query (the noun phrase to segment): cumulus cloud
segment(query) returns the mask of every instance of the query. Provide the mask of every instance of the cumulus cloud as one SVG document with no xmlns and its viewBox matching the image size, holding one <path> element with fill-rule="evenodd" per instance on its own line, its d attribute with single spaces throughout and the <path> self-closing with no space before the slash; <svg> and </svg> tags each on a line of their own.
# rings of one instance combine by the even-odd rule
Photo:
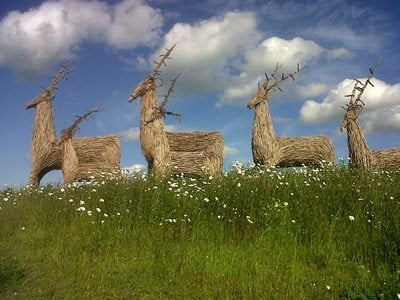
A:
<svg viewBox="0 0 400 300">
<path fill-rule="evenodd" d="M 235 155 L 239 152 L 237 148 L 233 147 L 232 147 L 225 145 L 224 148 L 224 156 Z"/>
<path fill-rule="evenodd" d="M 396 131 L 400 132 L 400 105 L 396 105 L 389 107 L 384 107 L 380 109 L 375 110 L 369 113 L 364 119 L 364 124 L 363 128 L 364 128 L 366 132 L 379 131 Z"/>
<path fill-rule="evenodd" d="M 386 83 L 376 78 L 372 80 L 375 87 L 369 87 L 364 91 L 363 100 L 366 105 L 360 116 L 364 121 L 366 130 L 370 131 L 387 130 L 396 130 L 400 129 L 400 105 L 398 105 L 400 98 L 400 83 L 392 85 Z M 321 123 L 341 119 L 345 113 L 341 107 L 347 103 L 348 99 L 343 96 L 350 94 L 354 85 L 354 81 L 350 79 L 346 79 L 338 84 L 335 88 L 331 90 L 322 102 L 318 102 L 314 100 L 309 100 L 305 102 L 300 111 L 300 118 L 303 122 L 313 124 Z M 364 77 L 361 81 L 366 81 Z"/>
<path fill-rule="evenodd" d="M 344 59 L 351 58 L 353 55 L 351 51 L 343 47 L 334 49 L 328 51 L 328 56 L 333 59 Z"/>
<path fill-rule="evenodd" d="M 290 68 L 298 63 L 301 65 L 307 65 L 313 58 L 317 57 L 323 53 L 324 49 L 313 41 L 304 39 L 300 37 L 296 37 L 290 40 L 286 40 L 275 36 L 265 40 L 257 47 L 247 52 L 245 56 L 246 63 L 243 67 L 243 71 L 250 74 L 262 74 L 268 70 L 273 69 L 277 63 L 283 64 L 283 70 Z"/>
<path fill-rule="evenodd" d="M 141 164 L 135 164 L 133 165 L 128 167 L 124 167 L 122 168 L 122 172 L 124 176 L 131 176 L 135 175 L 139 173 L 146 172 L 147 168 L 145 165 Z"/>
<path fill-rule="evenodd" d="M 140 128 L 138 127 L 133 127 L 126 130 L 124 131 L 119 134 L 125 141 L 130 142 L 138 141 L 140 138 Z"/>
<path fill-rule="evenodd" d="M 163 43 L 159 50 L 154 53 L 150 61 L 157 59 L 160 54 L 164 53 L 165 49 L 177 44 L 172 54 L 172 59 L 168 61 L 168 66 L 163 72 L 167 73 L 171 76 L 182 73 L 177 82 L 180 91 L 192 92 L 217 90 L 226 85 L 229 80 L 229 68 L 233 66 L 239 54 L 252 45 L 261 37 L 256 27 L 256 19 L 255 15 L 249 12 L 227 12 L 224 16 L 200 21 L 194 24 L 179 23 L 175 24 L 169 32 L 165 35 Z"/>
<path fill-rule="evenodd" d="M 163 17 L 159 11 L 145 4 L 140 0 L 125 0 L 110 6 L 105 2 L 97 0 L 91 1 L 75 0 L 45 1 L 38 7 L 25 12 L 13 11 L 7 14 L 0 22 L 0 66 L 8 66 L 27 76 L 44 72 L 49 69 L 55 64 L 63 61 L 72 59 L 81 42 L 86 41 L 103 42 L 118 49 L 134 48 L 139 45 L 152 45 L 159 36 L 161 26 L 163 22 Z"/>
<path fill-rule="evenodd" d="M 226 88 L 218 104 L 220 106 L 227 104 L 246 104 L 257 91 L 257 82 L 265 79 L 259 76 L 267 72 L 272 72 L 277 63 L 282 64 L 282 72 L 292 71 L 296 66 L 298 62 L 301 65 L 307 65 L 313 59 L 321 55 L 324 51 L 324 49 L 312 41 L 297 37 L 291 40 L 287 40 L 277 37 L 273 37 L 265 40 L 260 44 L 244 53 L 244 63 L 239 67 L 242 72 L 231 80 L 231 84 Z M 323 86 L 314 86 L 314 92 L 321 90 Z"/>
<path fill-rule="evenodd" d="M 329 89 L 327 85 L 322 83 L 314 83 L 316 82 L 305 85 L 299 85 L 297 88 L 297 92 L 300 97 L 304 99 L 312 97 L 317 97 L 326 93 Z"/>
</svg>

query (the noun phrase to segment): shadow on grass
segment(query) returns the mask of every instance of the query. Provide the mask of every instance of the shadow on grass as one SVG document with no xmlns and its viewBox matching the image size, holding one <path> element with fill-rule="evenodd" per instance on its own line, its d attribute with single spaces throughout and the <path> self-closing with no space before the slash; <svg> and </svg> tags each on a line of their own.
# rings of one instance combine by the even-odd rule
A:
<svg viewBox="0 0 400 300">
<path fill-rule="evenodd" d="M 18 284 L 24 277 L 24 271 L 16 259 L 9 256 L 5 256 L 1 255 L 0 258 L 0 296 L 9 289 L 18 285 Z"/>
</svg>

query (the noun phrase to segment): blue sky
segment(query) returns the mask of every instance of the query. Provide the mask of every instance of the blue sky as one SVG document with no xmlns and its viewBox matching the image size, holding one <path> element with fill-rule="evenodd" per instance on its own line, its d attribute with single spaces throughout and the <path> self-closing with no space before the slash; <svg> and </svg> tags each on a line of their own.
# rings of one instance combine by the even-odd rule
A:
<svg viewBox="0 0 400 300">
<path fill-rule="evenodd" d="M 400 19 L 400 1 L 351 1 L 339 0 L 305 1 L 212 0 L 104 1 L 63 0 L 57 1 L 1 1 L 0 8 L 0 149 L 0 189 L 6 185 L 18 186 L 27 184 L 30 172 L 30 153 L 34 111 L 24 109 L 25 104 L 39 94 L 41 86 L 47 86 L 51 76 L 58 71 L 60 64 L 71 62 L 75 70 L 66 81 L 60 83 L 53 105 L 57 133 L 70 126 L 75 117 L 94 107 L 100 107 L 105 110 L 82 124 L 79 136 L 119 134 L 122 141 L 122 168 L 145 163 L 139 141 L 139 102 L 127 103 L 130 93 L 152 68 L 152 61 L 167 47 L 177 43 L 171 58 L 161 75 L 166 83 L 180 72 L 174 95 L 169 102 L 171 110 L 182 115 L 181 121 L 166 118 L 167 129 L 174 131 L 201 130 L 222 132 L 225 140 L 225 168 L 229 168 L 233 161 L 251 162 L 251 131 L 253 112 L 246 107 L 264 73 L 272 71 L 277 62 L 282 63 L 284 71 L 292 71 L 298 63 L 309 66 L 297 76 L 296 82 L 288 82 L 284 87 L 284 93 L 275 96 L 270 103 L 275 128 L 279 136 L 326 135 L 333 140 L 337 157 L 347 157 L 346 135 L 339 130 L 344 111 L 339 107 L 347 101 L 342 97 L 351 90 L 352 82 L 348 78 L 365 78 L 369 69 L 380 57 L 382 61 L 376 72 L 375 87 L 367 89 L 364 99 L 366 103 L 361 119 L 369 145 L 373 150 L 400 146 Z M 61 171 L 46 175 L 45 181 L 62 181 Z"/>
</svg>

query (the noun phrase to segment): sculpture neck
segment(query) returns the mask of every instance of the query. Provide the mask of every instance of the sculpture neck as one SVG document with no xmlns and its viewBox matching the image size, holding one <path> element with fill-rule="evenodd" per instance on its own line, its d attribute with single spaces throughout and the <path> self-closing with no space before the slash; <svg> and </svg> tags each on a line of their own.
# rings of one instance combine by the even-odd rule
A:
<svg viewBox="0 0 400 300">
<path fill-rule="evenodd" d="M 267 142 L 276 141 L 277 137 L 273 125 L 267 101 L 260 102 L 262 103 L 257 104 L 254 110 L 253 129 L 253 134 L 252 138 L 258 140 L 256 139 L 260 139 Z"/>
<path fill-rule="evenodd" d="M 141 103 L 141 113 L 140 136 L 141 145 L 142 151 L 146 159 L 149 163 L 149 170 L 154 168 L 154 172 L 166 173 L 162 168 L 169 167 L 171 158 L 170 157 L 170 152 L 169 145 L 165 130 L 163 117 L 162 116 L 155 118 L 153 114 L 159 106 L 155 89 L 150 89 L 142 96 Z"/>
<path fill-rule="evenodd" d="M 371 152 L 369 148 L 364 135 L 362 131 L 361 127 L 357 118 L 349 118 L 347 121 L 347 135 L 349 152 L 349 156 L 352 162 L 359 166 L 368 167 L 371 163 Z"/>
<path fill-rule="evenodd" d="M 146 126 L 146 125 L 151 126 L 152 123 L 161 123 L 162 127 L 164 127 L 164 123 L 162 118 L 159 118 L 155 119 L 151 122 L 148 122 L 154 117 L 153 113 L 155 112 L 159 105 L 156 91 L 152 89 L 150 89 L 142 96 L 141 103 L 141 127 Z"/>
<path fill-rule="evenodd" d="M 52 101 L 43 101 L 36 106 L 35 118 L 34 122 L 33 141 L 34 145 L 35 142 L 43 144 L 43 143 L 47 144 L 51 144 L 52 142 L 56 140 L 56 135 L 55 126 L 52 108 Z"/>
</svg>

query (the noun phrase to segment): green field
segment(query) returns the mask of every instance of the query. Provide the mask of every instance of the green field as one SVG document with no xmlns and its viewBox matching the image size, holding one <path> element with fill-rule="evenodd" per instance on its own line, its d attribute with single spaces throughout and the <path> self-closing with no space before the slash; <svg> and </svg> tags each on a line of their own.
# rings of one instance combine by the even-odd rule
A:
<svg viewBox="0 0 400 300">
<path fill-rule="evenodd" d="M 400 172 L 363 173 L 343 167 L 335 170 L 303 168 L 295 170 L 287 170 L 247 167 L 237 164 L 221 178 L 184 178 L 177 176 L 157 181 L 144 175 L 118 180 L 98 179 L 86 185 L 72 187 L 48 186 L 33 190 L 29 188 L 10 189 L 0 192 L 0 299 L 266 299 L 397 299 L 400 291 Z"/>
</svg>

